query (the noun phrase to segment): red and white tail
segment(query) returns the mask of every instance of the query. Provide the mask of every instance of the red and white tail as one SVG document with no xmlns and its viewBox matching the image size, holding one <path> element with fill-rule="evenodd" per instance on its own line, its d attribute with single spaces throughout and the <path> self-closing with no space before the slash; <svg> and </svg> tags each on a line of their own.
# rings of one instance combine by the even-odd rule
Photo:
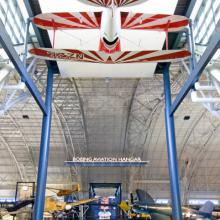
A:
<svg viewBox="0 0 220 220">
<path fill-rule="evenodd" d="M 93 63 L 117 64 L 134 63 L 144 63 L 155 62 L 153 63 L 162 62 L 167 62 L 178 61 L 186 58 L 191 55 L 189 51 L 185 50 L 164 50 L 160 51 L 156 50 L 148 51 L 126 51 L 116 52 L 112 54 L 107 54 L 101 51 L 93 51 L 89 50 L 87 51 L 83 50 L 65 49 L 40 48 L 39 48 L 35 48 L 28 51 L 33 55 L 39 58 L 47 60 L 64 61 L 84 62 Z"/>
<path fill-rule="evenodd" d="M 113 4 L 118 7 L 129 6 L 133 6 L 139 4 L 140 4 L 147 1 L 148 0 L 77 0 L 79 1 L 89 5 L 96 6 L 107 7 L 111 7 Z"/>
<path fill-rule="evenodd" d="M 104 39 L 100 39 L 99 50 L 100 51 L 104 52 L 108 54 L 113 54 L 111 53 L 120 52 L 121 50 L 121 46 L 120 41 L 118 38 L 117 41 L 111 46 L 109 46 L 107 47 L 104 41 Z"/>
</svg>

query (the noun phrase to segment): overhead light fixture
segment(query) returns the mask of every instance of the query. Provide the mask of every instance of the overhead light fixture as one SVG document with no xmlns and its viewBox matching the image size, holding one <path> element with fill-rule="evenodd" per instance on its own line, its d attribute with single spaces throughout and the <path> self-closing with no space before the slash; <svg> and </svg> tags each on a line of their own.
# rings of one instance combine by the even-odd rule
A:
<svg viewBox="0 0 220 220">
<path fill-rule="evenodd" d="M 189 115 L 185 115 L 184 118 L 184 120 L 189 120 L 190 118 L 190 116 Z"/>
<path fill-rule="evenodd" d="M 29 117 L 30 116 L 26 115 L 21 116 L 24 118 L 22 119 L 29 119 Z"/>
</svg>

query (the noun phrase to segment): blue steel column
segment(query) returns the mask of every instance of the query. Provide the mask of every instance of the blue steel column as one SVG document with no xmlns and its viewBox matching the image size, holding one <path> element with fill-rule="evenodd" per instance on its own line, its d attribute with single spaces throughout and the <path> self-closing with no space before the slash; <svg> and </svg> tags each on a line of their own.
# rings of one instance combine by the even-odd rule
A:
<svg viewBox="0 0 220 220">
<path fill-rule="evenodd" d="M 45 102 L 47 114 L 43 114 L 42 130 L 41 137 L 40 152 L 39 159 L 38 172 L 37 187 L 35 203 L 34 208 L 34 220 L 42 220 L 43 218 L 44 204 L 45 196 L 45 192 L 47 175 L 48 159 L 49 155 L 50 133 L 51 127 L 52 105 L 52 100 L 53 78 L 53 71 L 49 68 L 48 72 L 47 81 L 46 97 Z"/>
<path fill-rule="evenodd" d="M 171 95 L 170 82 L 169 71 L 169 67 L 165 67 L 163 73 L 164 83 L 165 105 L 165 113 L 166 133 L 166 137 L 168 156 L 169 173 L 170 179 L 170 185 L 172 200 L 172 211 L 173 217 L 172 219 L 178 220 L 182 220 L 181 200 L 179 184 L 178 164 L 176 148 L 175 133 L 174 120 L 173 115 L 174 114 L 170 115 L 171 105 Z"/>
</svg>

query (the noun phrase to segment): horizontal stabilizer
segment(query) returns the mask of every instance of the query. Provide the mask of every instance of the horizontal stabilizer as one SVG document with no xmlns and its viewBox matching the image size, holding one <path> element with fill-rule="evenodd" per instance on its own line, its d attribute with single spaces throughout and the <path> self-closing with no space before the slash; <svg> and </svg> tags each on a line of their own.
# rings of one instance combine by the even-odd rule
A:
<svg viewBox="0 0 220 220">
<path fill-rule="evenodd" d="M 112 0 L 77 0 L 79 1 L 89 5 L 96 6 L 107 7 L 111 7 L 112 5 Z M 147 1 L 148 0 L 114 0 L 114 5 L 118 7 L 127 6 L 133 6 L 139 4 L 140 4 Z"/>
<path fill-rule="evenodd" d="M 102 12 L 56 12 L 54 13 L 46 13 L 40 14 L 34 17 L 33 21 L 35 25 L 36 25 L 40 28 L 45 29 L 52 30 L 77 29 L 99 29 L 101 24 L 101 18 Z"/>
<path fill-rule="evenodd" d="M 189 21 L 187 17 L 176 15 L 156 14 L 135 13 L 123 12 L 121 12 L 121 25 L 122 29 L 140 30 L 144 30 L 163 31 L 174 32 L 179 31 L 186 27 L 189 23 Z"/>
<path fill-rule="evenodd" d="M 191 55 L 189 51 L 185 50 L 162 50 L 130 51 L 126 51 L 116 52 L 112 54 L 107 54 L 101 51 L 84 50 L 64 49 L 40 48 L 35 48 L 28 51 L 33 55 L 39 58 L 47 60 L 64 61 L 85 62 L 92 63 L 115 64 L 134 63 L 163 62 L 167 62 L 178 61 L 188 57 Z"/>
</svg>

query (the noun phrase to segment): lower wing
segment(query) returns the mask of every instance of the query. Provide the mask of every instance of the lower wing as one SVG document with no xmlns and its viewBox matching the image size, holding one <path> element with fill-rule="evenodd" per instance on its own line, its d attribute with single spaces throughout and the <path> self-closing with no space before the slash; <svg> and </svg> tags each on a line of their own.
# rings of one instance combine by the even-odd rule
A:
<svg viewBox="0 0 220 220">
<path fill-rule="evenodd" d="M 189 23 L 189 19 L 187 17 L 176 15 L 156 14 L 135 13 L 123 12 L 121 12 L 121 29 L 140 30 L 165 31 L 172 32 L 174 32 L 179 31 L 186 27 Z"/>
<path fill-rule="evenodd" d="M 190 52 L 186 50 L 153 50 L 147 51 L 149 50 L 143 51 L 124 51 L 116 52 L 112 54 L 107 54 L 101 51 L 84 50 L 64 49 L 40 48 L 35 48 L 28 51 L 33 55 L 39 58 L 47 60 L 64 61 L 86 62 L 91 63 L 115 64 L 133 63 L 162 62 L 167 62 L 178 61 L 186 58 L 192 55 Z"/>
<path fill-rule="evenodd" d="M 91 199 L 83 199 L 76 202 L 71 203 L 68 205 L 74 206 L 72 207 L 77 206 L 89 203 L 93 201 L 99 200 L 97 199 L 99 198 L 95 198 Z"/>
</svg>

